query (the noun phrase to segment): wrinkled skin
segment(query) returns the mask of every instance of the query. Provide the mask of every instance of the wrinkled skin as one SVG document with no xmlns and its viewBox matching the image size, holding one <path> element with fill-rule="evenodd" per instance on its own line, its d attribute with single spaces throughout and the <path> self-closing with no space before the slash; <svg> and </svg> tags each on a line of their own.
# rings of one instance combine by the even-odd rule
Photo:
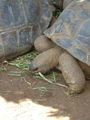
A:
<svg viewBox="0 0 90 120">
<path fill-rule="evenodd" d="M 47 46 L 47 50 L 43 52 L 34 59 L 34 60 L 29 67 L 30 71 L 39 72 L 46 73 L 57 66 L 59 64 L 61 68 L 62 73 L 66 82 L 69 87 L 69 93 L 78 93 L 82 92 L 83 88 L 84 90 L 85 82 L 85 76 L 82 70 L 77 61 L 77 60 L 64 50 L 61 48 L 57 46 L 52 46 L 51 48 L 51 45 L 49 50 Z M 43 46 L 41 46 L 41 48 L 39 52 L 41 52 L 43 48 Z M 41 42 L 36 42 L 40 44 L 41 44 Z M 37 49 L 38 47 L 40 45 L 37 45 Z M 45 38 L 44 41 L 45 43 Z M 47 39 L 46 42 L 47 44 Z M 39 39 L 37 40 L 39 41 Z M 48 43 L 50 43 L 49 41 Z"/>
</svg>

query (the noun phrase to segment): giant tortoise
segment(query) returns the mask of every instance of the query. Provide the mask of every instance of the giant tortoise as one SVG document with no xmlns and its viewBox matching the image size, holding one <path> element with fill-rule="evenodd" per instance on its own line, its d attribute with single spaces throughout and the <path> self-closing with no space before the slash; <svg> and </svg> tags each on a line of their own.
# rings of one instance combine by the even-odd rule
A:
<svg viewBox="0 0 90 120">
<path fill-rule="evenodd" d="M 49 5 L 48 0 L 0 0 L 0 61 L 5 59 L 9 59 L 26 52 L 30 50 L 32 46 L 34 41 L 37 37 L 38 36 L 47 28 L 52 17 L 52 7 Z"/>
<path fill-rule="evenodd" d="M 90 73 L 90 2 L 89 0 L 85 0 L 81 1 L 82 0 L 76 0 L 78 1 L 74 1 L 68 6 L 66 8 L 61 14 L 54 24 L 49 29 L 44 32 L 45 36 L 42 36 L 36 39 L 35 43 L 34 43 L 36 50 L 43 52 L 35 58 L 35 60 L 31 63 L 29 69 L 35 71 L 45 73 L 59 64 L 59 65 L 61 68 L 61 70 L 66 82 L 69 87 L 69 92 L 72 93 L 79 93 L 84 89 L 85 83 L 85 76 L 87 80 L 87 76 L 89 79 Z"/>
</svg>

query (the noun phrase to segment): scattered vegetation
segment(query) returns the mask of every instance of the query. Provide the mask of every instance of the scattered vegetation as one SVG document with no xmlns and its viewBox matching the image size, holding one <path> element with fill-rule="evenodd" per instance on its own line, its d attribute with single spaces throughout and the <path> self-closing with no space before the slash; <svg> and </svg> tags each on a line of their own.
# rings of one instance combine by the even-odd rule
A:
<svg viewBox="0 0 90 120">
<path fill-rule="evenodd" d="M 30 63 L 38 54 L 38 52 L 34 50 L 33 51 L 25 55 L 21 56 L 14 60 L 8 63 L 11 65 L 15 66 L 24 70 L 28 70 L 28 67 Z"/>
<path fill-rule="evenodd" d="M 56 76 L 54 72 L 52 74 L 53 79 L 51 80 L 50 80 L 43 75 L 43 74 L 39 72 L 40 73 L 36 73 L 36 78 L 42 79 L 43 80 L 49 83 L 50 84 L 57 85 L 58 86 L 67 88 L 67 86 L 63 84 L 58 83 L 57 80 Z"/>
</svg>

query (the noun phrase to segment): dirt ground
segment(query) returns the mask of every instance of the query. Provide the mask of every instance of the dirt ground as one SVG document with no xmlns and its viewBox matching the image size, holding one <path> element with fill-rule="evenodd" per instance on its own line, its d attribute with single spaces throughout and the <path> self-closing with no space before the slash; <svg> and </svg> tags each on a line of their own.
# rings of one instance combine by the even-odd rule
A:
<svg viewBox="0 0 90 120">
<path fill-rule="evenodd" d="M 0 120 L 90 120 L 90 81 L 87 81 L 86 83 L 86 87 L 85 91 L 81 94 L 74 96 L 72 96 L 68 95 L 65 88 L 50 84 L 42 80 L 34 78 L 34 77 L 27 72 L 23 72 L 17 68 L 15 67 L 10 66 L 6 66 L 7 70 L 5 71 L 1 71 L 0 74 Z M 38 88 L 42 87 L 43 86 L 48 88 L 42 96 L 42 93 Z M 61 81 L 58 82 L 65 84 L 64 83 L 64 81 L 61 75 Z M 13 74 L 12 73 L 13 70 L 13 73 L 17 72 L 17 75 Z"/>
</svg>

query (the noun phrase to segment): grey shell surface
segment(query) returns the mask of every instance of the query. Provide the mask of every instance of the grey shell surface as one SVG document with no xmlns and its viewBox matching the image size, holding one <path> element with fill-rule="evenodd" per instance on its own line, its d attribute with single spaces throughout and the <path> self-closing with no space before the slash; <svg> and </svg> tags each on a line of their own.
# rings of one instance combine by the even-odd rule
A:
<svg viewBox="0 0 90 120">
<path fill-rule="evenodd" d="M 72 1 L 74 1 L 74 0 L 63 0 L 63 9 L 65 9 Z M 76 1 L 76 0 L 75 1 Z"/>
<path fill-rule="evenodd" d="M 36 37 L 37 37 L 47 28 L 52 17 L 52 11 L 50 6 L 47 0 L 0 0 L 0 60 L 9 59 L 22 54 L 30 50 Z"/>
<path fill-rule="evenodd" d="M 85 63 L 90 66 L 90 0 L 79 0 L 75 1 L 70 4 L 66 8 L 59 17 L 52 27 L 47 30 L 44 32 L 47 37 L 51 38 L 51 40 L 55 42 L 58 46 L 60 46 L 65 49 L 73 56 L 79 60 Z"/>
</svg>

